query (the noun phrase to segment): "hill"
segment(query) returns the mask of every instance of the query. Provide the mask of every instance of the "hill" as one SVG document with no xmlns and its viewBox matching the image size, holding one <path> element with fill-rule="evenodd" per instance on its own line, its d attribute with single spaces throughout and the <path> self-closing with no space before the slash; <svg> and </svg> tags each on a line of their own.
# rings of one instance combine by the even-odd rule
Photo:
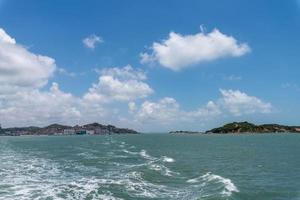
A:
<svg viewBox="0 0 300 200">
<path fill-rule="evenodd" d="M 8 135 L 12 136 L 27 135 L 72 135 L 93 134 L 97 135 L 116 134 L 138 134 L 138 132 L 134 130 L 126 128 L 119 128 L 112 125 L 104 125 L 97 123 L 91 123 L 93 124 L 88 124 L 81 126 L 78 125 L 74 126 L 69 126 L 58 124 L 53 124 L 43 127 L 38 127 L 32 126 L 26 127 L 22 127 L 4 128 L 6 129 L 0 128 L 0 135 Z"/>
<path fill-rule="evenodd" d="M 225 125 L 221 127 L 215 128 L 205 132 L 208 133 L 218 133 L 222 134 L 231 133 L 278 133 L 287 132 L 296 133 L 300 133 L 300 126 L 289 126 L 274 124 L 269 124 L 257 125 L 247 122 L 234 122 Z"/>
</svg>

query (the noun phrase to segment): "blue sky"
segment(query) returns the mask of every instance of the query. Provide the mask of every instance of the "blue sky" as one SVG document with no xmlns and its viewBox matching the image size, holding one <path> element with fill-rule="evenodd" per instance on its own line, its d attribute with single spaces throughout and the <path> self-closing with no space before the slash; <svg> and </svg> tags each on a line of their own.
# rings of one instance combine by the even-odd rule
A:
<svg viewBox="0 0 300 200">
<path fill-rule="evenodd" d="M 248 1 L 226 0 L 194 1 L 91 1 L 54 0 L 50 1 L 23 0 L 0 0 L 0 26 L 6 35 L 16 40 L 17 48 L 23 48 L 31 54 L 46 56 L 54 60 L 53 69 L 48 71 L 46 76 L 39 75 L 33 80 L 45 82 L 25 87 L 23 83 L 9 82 L 12 73 L 4 73 L 5 67 L 10 67 L 14 73 L 21 74 L 15 69 L 25 68 L 35 75 L 37 69 L 29 67 L 23 63 L 19 65 L 6 61 L 0 69 L 0 82 L 10 88 L 10 94 L 5 90 L 0 90 L 0 103 L 1 122 L 4 126 L 33 125 L 42 125 L 54 122 L 73 124 L 95 121 L 131 127 L 144 131 L 163 131 L 173 129 L 204 130 L 221 124 L 225 122 L 246 120 L 258 123 L 267 123 L 300 124 L 300 78 L 299 58 L 300 46 L 300 4 L 298 0 L 284 1 L 278 0 L 262 1 L 256 0 Z M 59 95 L 71 95 L 67 102 L 57 103 L 56 108 L 50 103 L 34 102 L 38 105 L 20 106 L 33 101 L 25 99 L 10 103 L 6 103 L 12 99 L 21 99 L 15 95 L 20 92 L 24 95 L 33 96 L 32 91 L 43 100 L 46 94 L 52 96 L 53 82 L 58 85 Z M 129 87 L 130 91 L 110 86 L 115 83 L 98 81 L 105 76 Z M 206 40 L 216 28 L 220 34 L 216 38 L 225 37 L 224 41 L 216 43 Z M 85 45 L 83 40 L 92 36 L 99 38 L 101 42 L 95 42 L 94 49 Z M 95 91 L 102 97 L 87 103 L 84 97 Z M 218 108 L 206 110 L 209 100 Z M 27 120 L 11 117 L 15 114 L 27 116 Z M 150 57 L 144 62 L 140 59 L 143 53 Z M 147 77 L 131 78 L 139 73 Z M 93 104 L 97 109 L 81 105 Z M 161 53 L 166 45 L 168 54 Z M 44 109 L 45 104 L 51 107 L 50 111 Z M 76 110 L 69 115 L 64 115 L 72 109 Z M 235 40 L 232 44 L 228 45 L 230 38 Z M 3 46 L 1 50 L 6 52 L 8 47 Z M 176 34 L 173 39 L 170 35 L 171 31 Z M 49 112 L 54 110 L 61 110 L 66 112 Z M 183 115 L 182 119 L 177 119 L 176 115 Z M 179 41 L 183 41 L 185 46 L 180 46 Z M 0 56 L 3 60 L 8 57 L 4 55 Z M 154 49 L 154 43 L 158 44 L 158 48 Z M 132 75 L 124 77 L 124 73 Z M 42 69 L 45 65 L 38 65 Z"/>
</svg>

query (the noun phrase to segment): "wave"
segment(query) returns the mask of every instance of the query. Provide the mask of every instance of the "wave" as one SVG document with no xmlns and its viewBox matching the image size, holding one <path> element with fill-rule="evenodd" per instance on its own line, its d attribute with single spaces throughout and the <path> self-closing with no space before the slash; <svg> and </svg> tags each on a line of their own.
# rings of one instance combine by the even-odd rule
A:
<svg viewBox="0 0 300 200">
<path fill-rule="evenodd" d="M 221 190 L 220 194 L 223 196 L 231 196 L 233 192 L 239 192 L 238 188 L 235 185 L 232 181 L 231 179 L 222 177 L 222 176 L 217 175 L 210 172 L 207 173 L 199 177 L 187 180 L 187 182 L 193 184 L 197 183 L 201 183 L 201 186 L 204 187 L 210 187 L 221 188 Z M 219 187 L 216 187 L 217 186 Z"/>
<path fill-rule="evenodd" d="M 153 157 L 148 154 L 146 150 L 144 150 L 144 149 L 140 151 L 139 155 L 143 158 L 149 160 L 155 160 L 158 158 Z"/>
<path fill-rule="evenodd" d="M 58 163 L 52 160 L 41 158 L 28 152 L 24 153 L 13 150 L 6 147 L 0 149 L 0 187 L 1 199 L 11 200 L 16 199 L 24 200 L 31 199 L 53 199 L 57 200 L 70 199 L 94 199 L 121 200 L 121 198 L 115 197 L 113 195 L 110 191 L 99 191 L 99 181 L 95 178 L 88 176 L 87 172 L 92 173 L 99 172 L 99 168 L 96 172 L 93 167 L 87 167 L 68 162 L 64 164 Z M 72 172 L 68 172 L 71 168 Z"/>
<path fill-rule="evenodd" d="M 175 159 L 165 156 L 163 156 L 160 158 L 155 157 L 150 155 L 147 151 L 143 149 L 139 152 L 134 152 L 123 149 L 123 152 L 128 153 L 132 155 L 139 155 L 144 159 L 148 160 L 148 161 L 142 164 L 138 165 L 134 165 L 134 167 L 138 167 L 145 166 L 149 168 L 147 169 L 153 170 L 159 172 L 163 175 L 166 176 L 171 176 L 178 175 L 180 174 L 169 169 L 169 168 L 162 164 L 163 163 L 165 162 L 170 163 L 175 162 Z"/>
<path fill-rule="evenodd" d="M 166 162 L 171 163 L 175 162 L 175 159 L 171 158 L 172 157 L 163 156 L 162 158 L 163 162 Z"/>
<path fill-rule="evenodd" d="M 5 147 L 0 144 L 0 190 L 1 198 L 9 200 L 14 199 L 51 199 L 60 200 L 64 199 L 69 200 L 89 199 L 94 200 L 98 199 L 109 200 L 136 199 L 162 199 L 187 200 L 206 199 L 214 195 L 218 195 L 216 199 L 224 199 L 218 197 L 228 197 L 234 192 L 238 192 L 238 189 L 230 179 L 214 174 L 210 172 L 192 179 L 188 179 L 177 172 L 170 170 L 176 160 L 165 155 L 159 156 L 155 156 L 149 153 L 145 149 L 139 150 L 136 148 L 134 152 L 127 143 L 121 143 L 125 147 L 120 147 L 118 141 L 114 141 L 112 145 L 117 148 L 107 148 L 104 150 L 111 150 L 112 154 L 108 154 L 105 152 L 101 158 L 102 163 L 101 166 L 85 165 L 80 162 L 80 157 L 89 158 L 91 154 L 80 153 L 77 148 L 75 158 L 79 158 L 79 160 L 62 160 L 48 159 L 45 155 L 32 152 L 24 152 L 13 148 Z M 154 172 L 158 180 L 161 178 L 165 181 L 152 181 Z M 182 184 L 180 187 L 171 184 L 176 181 Z M 92 151 L 88 152 L 95 156 L 97 153 Z M 166 185 L 167 180 L 170 184 Z"/>
</svg>

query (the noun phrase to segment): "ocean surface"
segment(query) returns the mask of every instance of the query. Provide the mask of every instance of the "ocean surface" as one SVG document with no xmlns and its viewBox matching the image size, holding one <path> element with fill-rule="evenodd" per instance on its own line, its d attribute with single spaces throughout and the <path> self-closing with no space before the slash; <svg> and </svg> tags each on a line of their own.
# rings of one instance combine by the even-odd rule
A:
<svg viewBox="0 0 300 200">
<path fill-rule="evenodd" d="M 149 199 L 223 200 L 300 200 L 300 134 L 238 135 L 174 135 L 151 134 L 147 135 L 81 136 L 42 136 L 0 137 L 0 200 L 7 200 L 39 199 L 43 200 L 62 199 L 76 199 L 80 200 L 97 199 L 103 200 L 126 199 L 136 199 L 140 200 Z"/>
</svg>

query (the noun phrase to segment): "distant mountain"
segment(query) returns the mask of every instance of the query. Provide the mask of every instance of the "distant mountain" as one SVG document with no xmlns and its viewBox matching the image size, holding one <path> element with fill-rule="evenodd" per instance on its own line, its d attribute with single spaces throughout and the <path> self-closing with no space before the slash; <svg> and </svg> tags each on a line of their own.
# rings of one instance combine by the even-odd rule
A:
<svg viewBox="0 0 300 200">
<path fill-rule="evenodd" d="M 300 133 L 300 126 L 287 126 L 275 124 L 269 124 L 257 125 L 247 122 L 234 122 L 225 125 L 221 127 L 215 128 L 205 132 L 208 133 L 217 133 L 221 134 L 232 133 L 279 133 L 283 132 Z"/>
<path fill-rule="evenodd" d="M 72 127 L 73 126 L 69 126 L 58 124 L 52 124 L 48 126 L 44 127 L 37 127 L 33 126 L 27 127 L 18 127 L 8 128 L 2 129 L 0 126 L 0 135 L 10 135 L 14 136 L 23 135 L 58 135 L 87 134 L 103 135 L 108 134 L 138 134 L 138 132 L 134 130 L 125 128 L 118 128 L 112 125 L 104 125 L 97 123 L 91 123 L 93 124 L 88 124 L 81 126 L 77 125 Z"/>
</svg>

